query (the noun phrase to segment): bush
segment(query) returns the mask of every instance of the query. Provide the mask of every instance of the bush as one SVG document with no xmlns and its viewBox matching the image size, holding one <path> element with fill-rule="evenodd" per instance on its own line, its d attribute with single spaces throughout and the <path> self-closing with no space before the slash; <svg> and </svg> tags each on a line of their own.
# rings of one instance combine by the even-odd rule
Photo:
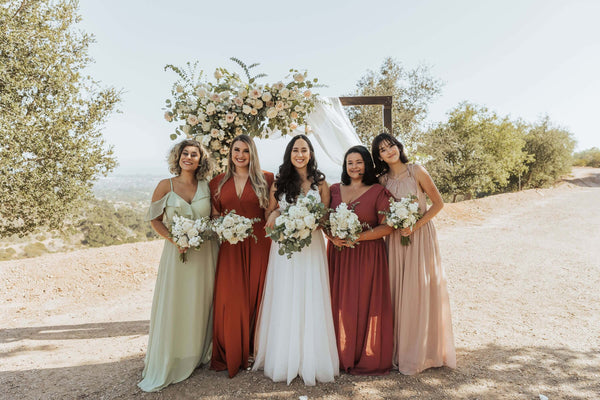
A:
<svg viewBox="0 0 600 400">
<path fill-rule="evenodd" d="M 16 254 L 16 252 L 13 248 L 9 247 L 8 248 L 0 249 L 0 260 L 3 261 L 12 259 Z"/>
<path fill-rule="evenodd" d="M 39 256 L 48 252 L 48 250 L 44 244 L 40 242 L 35 242 L 26 245 L 23 250 L 24 250 L 25 257 L 35 257 Z"/>
<path fill-rule="evenodd" d="M 573 154 L 573 166 L 585 166 L 589 167 L 600 168 L 600 150 L 596 147 L 592 147 L 592 148 Z"/>
</svg>

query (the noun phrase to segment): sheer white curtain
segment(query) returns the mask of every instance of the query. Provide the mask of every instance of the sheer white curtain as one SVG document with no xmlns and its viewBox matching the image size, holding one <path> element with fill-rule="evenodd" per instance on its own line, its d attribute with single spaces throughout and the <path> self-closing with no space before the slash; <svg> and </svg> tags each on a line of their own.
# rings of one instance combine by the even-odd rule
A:
<svg viewBox="0 0 600 400">
<path fill-rule="evenodd" d="M 313 131 L 308 135 L 315 149 L 315 154 L 319 169 L 325 173 L 329 183 L 335 183 L 340 181 L 342 163 L 344 154 L 348 148 L 361 143 L 338 97 L 319 99 L 314 111 L 307 117 L 307 122 Z M 255 139 L 260 159 L 262 169 L 276 173 L 282 161 L 285 148 L 290 139 L 291 135 L 283 136 L 277 132 L 268 139 Z M 301 126 L 291 134 L 293 135 L 304 133 L 305 126 Z"/>
</svg>

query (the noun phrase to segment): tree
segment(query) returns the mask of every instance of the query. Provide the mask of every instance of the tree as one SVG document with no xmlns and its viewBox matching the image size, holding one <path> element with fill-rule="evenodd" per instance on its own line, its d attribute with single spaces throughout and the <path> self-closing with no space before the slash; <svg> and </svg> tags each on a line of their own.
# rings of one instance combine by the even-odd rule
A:
<svg viewBox="0 0 600 400">
<path fill-rule="evenodd" d="M 61 227 L 89 196 L 92 182 L 101 175 L 105 175 L 117 165 L 111 148 L 105 145 L 100 129 L 120 99 L 120 93 L 112 88 L 101 88 L 98 83 L 85 74 L 85 67 L 92 62 L 88 54 L 88 47 L 94 41 L 93 36 L 78 30 L 76 26 L 80 19 L 77 1 L 65 0 L 4 1 L 0 5 L 0 113 L 0 237 L 15 234 L 22 235 L 44 225 L 53 228 Z"/>
<path fill-rule="evenodd" d="M 398 137 L 410 150 L 414 149 L 419 132 L 420 125 L 427 115 L 429 103 L 441 92 L 442 83 L 430 76 L 428 67 L 420 66 L 412 70 L 406 69 L 398 62 L 391 58 L 386 58 L 378 72 L 369 71 L 358 81 L 355 91 L 348 96 L 393 96 L 392 117 L 392 124 L 393 134 Z M 374 137 L 384 130 L 380 107 L 372 106 L 354 106 L 348 108 L 348 115 L 362 142 L 369 148 Z"/>
<path fill-rule="evenodd" d="M 578 166 L 585 166 L 597 168 L 600 168 L 600 149 L 596 147 L 592 147 L 592 148 L 578 152 L 573 155 L 573 165 Z"/>
<path fill-rule="evenodd" d="M 455 201 L 458 194 L 468 198 L 484 193 L 489 194 L 497 192 L 508 186 L 512 176 L 523 173 L 527 153 L 523 153 L 525 128 L 525 124 L 512 122 L 506 117 L 502 118 L 484 107 L 479 107 L 469 103 L 462 103 L 450 112 L 448 121 L 439 124 L 424 134 L 420 152 L 427 155 L 426 166 L 441 193 Z"/>
<path fill-rule="evenodd" d="M 528 154 L 532 156 L 526 164 L 528 168 L 523 178 L 524 187 L 544 187 L 556 182 L 561 176 L 567 174 L 571 171 L 573 151 L 576 143 L 571 132 L 552 125 L 547 115 L 537 123 L 531 126 L 530 130 L 525 137 L 525 144 L 524 149 Z"/>
</svg>

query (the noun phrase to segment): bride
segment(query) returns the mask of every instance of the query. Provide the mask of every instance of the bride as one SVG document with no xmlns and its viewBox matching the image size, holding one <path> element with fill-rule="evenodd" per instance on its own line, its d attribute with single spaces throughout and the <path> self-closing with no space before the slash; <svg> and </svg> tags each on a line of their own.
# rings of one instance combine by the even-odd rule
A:
<svg viewBox="0 0 600 400">
<path fill-rule="evenodd" d="M 314 231 L 310 245 L 288 259 L 286 255 L 279 255 L 277 244 L 271 246 L 266 280 L 256 336 L 256 356 L 253 370 L 264 369 L 264 373 L 274 381 L 285 381 L 289 384 L 299 374 L 307 385 L 315 385 L 316 381 L 331 382 L 339 373 L 339 363 L 330 301 L 325 242 L 321 231 Z M 279 209 L 294 203 L 300 194 L 312 194 L 328 208 L 330 199 L 330 192 L 324 176 L 317 168 L 313 147 L 306 135 L 298 135 L 291 139 L 285 150 L 283 163 L 271 189 L 270 202 L 267 212 L 267 226 L 273 227 L 276 217 L 280 215 Z"/>
</svg>

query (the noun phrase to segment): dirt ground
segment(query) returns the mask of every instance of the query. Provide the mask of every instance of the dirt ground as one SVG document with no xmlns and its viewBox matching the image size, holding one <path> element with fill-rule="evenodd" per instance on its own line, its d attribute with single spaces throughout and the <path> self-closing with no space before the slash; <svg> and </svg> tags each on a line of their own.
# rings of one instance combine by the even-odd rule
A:
<svg viewBox="0 0 600 400">
<path fill-rule="evenodd" d="M 359 377 L 342 374 L 335 382 L 306 388 L 298 378 L 290 385 L 274 383 L 260 373 L 242 372 L 234 378 L 200 367 L 190 378 L 156 393 L 144 393 L 137 388 L 146 347 L 152 294 L 162 242 L 157 241 L 46 255 L 37 258 L 0 262 L 0 399 L 273 399 L 305 396 L 309 399 L 393 399 L 397 398 L 460 399 L 539 399 L 540 393 L 551 399 L 600 399 L 600 169 L 576 168 L 572 176 L 552 189 L 525 191 L 447 205 L 436 220 L 443 260 L 448 276 L 458 365 L 457 369 L 436 368 L 411 377 L 394 372 L 382 377 Z"/>
</svg>

